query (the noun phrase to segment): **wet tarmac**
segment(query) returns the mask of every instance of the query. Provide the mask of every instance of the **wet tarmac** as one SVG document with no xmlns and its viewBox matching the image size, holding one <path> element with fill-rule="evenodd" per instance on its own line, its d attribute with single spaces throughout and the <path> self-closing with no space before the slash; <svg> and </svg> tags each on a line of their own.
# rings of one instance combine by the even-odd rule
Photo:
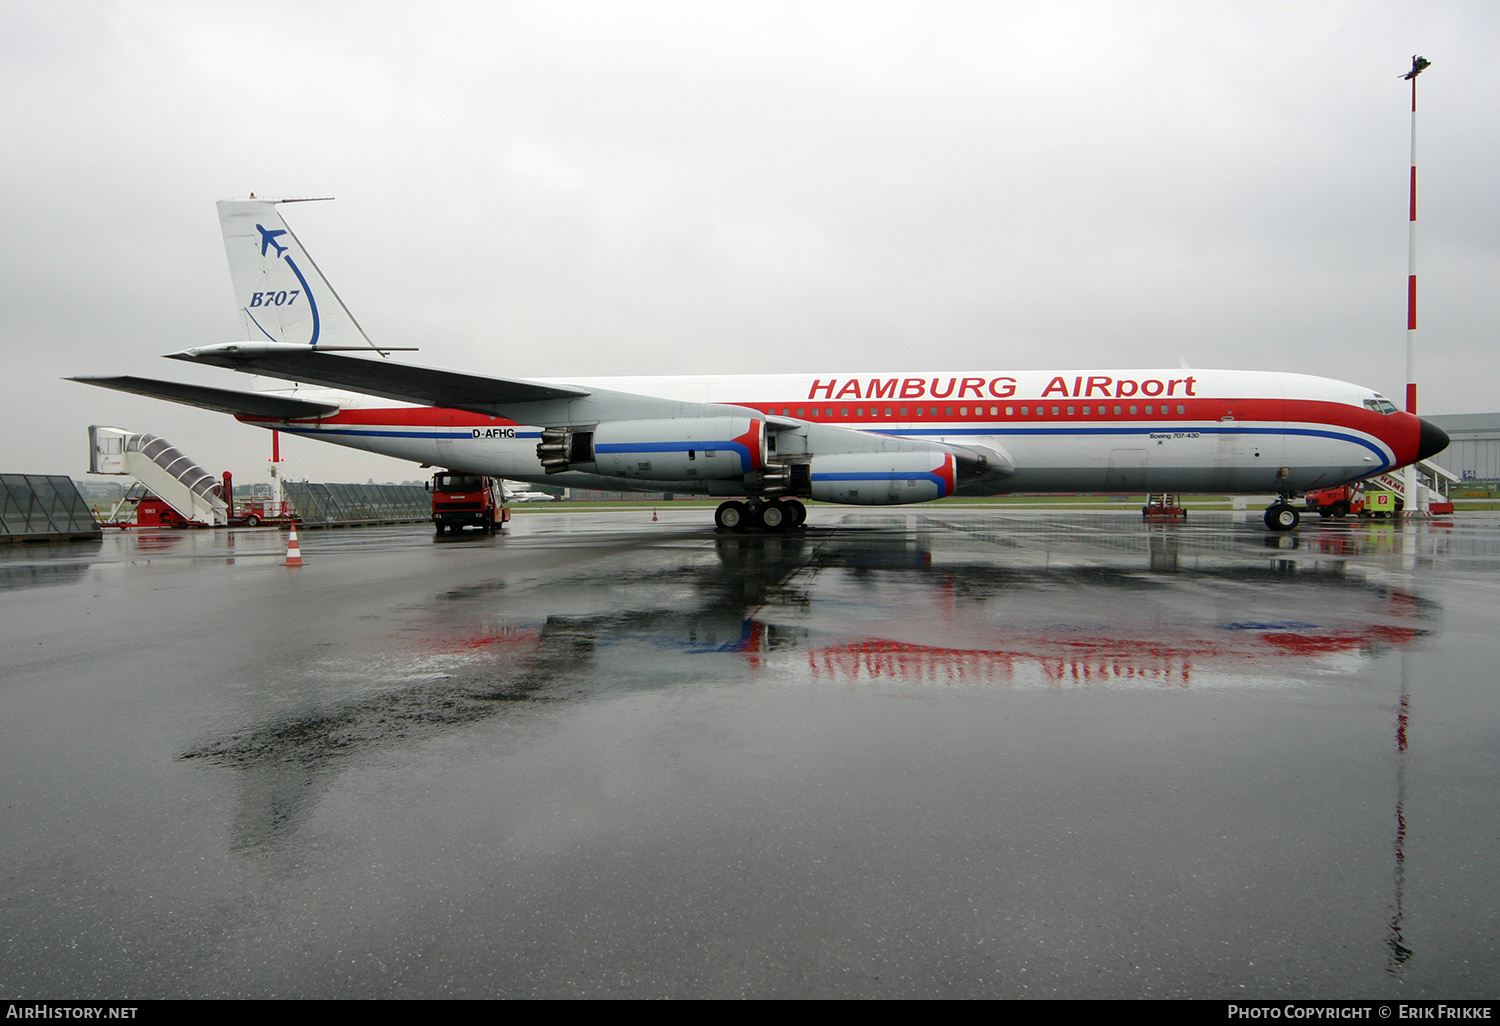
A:
<svg viewBox="0 0 1500 1026">
<path fill-rule="evenodd" d="M 1130 513 L 822 509 L 802 532 L 716 536 L 703 510 L 517 515 L 507 537 L 435 537 L 423 526 L 303 534 L 304 568 L 280 567 L 286 536 L 273 530 L 113 535 L 100 542 L 0 550 L 0 993 L 9 998 L 654 996 L 1494 997 L 1500 977 L 1500 687 L 1500 514 L 1417 524 L 1306 521 L 1292 536 L 1269 535 L 1255 513 L 1194 514 L 1189 523 L 1149 525 Z"/>
</svg>

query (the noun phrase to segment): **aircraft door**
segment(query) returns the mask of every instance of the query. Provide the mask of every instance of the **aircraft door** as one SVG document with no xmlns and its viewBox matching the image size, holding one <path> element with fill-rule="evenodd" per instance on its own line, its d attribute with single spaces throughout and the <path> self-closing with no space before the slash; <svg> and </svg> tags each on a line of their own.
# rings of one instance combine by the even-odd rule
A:
<svg viewBox="0 0 1500 1026">
<path fill-rule="evenodd" d="M 1145 486 L 1145 465 L 1147 454 L 1146 449 L 1111 449 L 1105 484 L 1105 490 L 1118 492 L 1142 490 Z"/>
</svg>

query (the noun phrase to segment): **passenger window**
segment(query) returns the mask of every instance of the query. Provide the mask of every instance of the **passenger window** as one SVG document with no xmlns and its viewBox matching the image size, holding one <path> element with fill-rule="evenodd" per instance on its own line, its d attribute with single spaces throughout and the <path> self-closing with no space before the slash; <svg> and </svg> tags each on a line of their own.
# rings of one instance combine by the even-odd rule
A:
<svg viewBox="0 0 1500 1026">
<path fill-rule="evenodd" d="M 1113 407 L 1113 415 L 1117 416 L 1121 415 L 1122 411 L 1122 407 L 1118 405 Z"/>
<path fill-rule="evenodd" d="M 1176 406 L 1176 411 L 1178 415 L 1185 415 L 1185 406 L 1180 404 Z"/>
<path fill-rule="evenodd" d="M 1071 417 L 1075 415 L 1075 409 L 1072 405 L 1067 408 L 1067 415 Z"/>
<path fill-rule="evenodd" d="M 1058 416 L 1060 412 L 1060 408 L 1055 405 L 1051 407 L 1051 412 L 1053 416 Z"/>
<path fill-rule="evenodd" d="M 1005 409 L 1005 415 L 1009 417 L 1010 416 L 1014 416 L 1014 408 L 1008 405 Z"/>
<path fill-rule="evenodd" d="M 1137 415 L 1138 409 L 1134 404 L 1129 407 L 1129 412 L 1131 416 Z"/>
<path fill-rule="evenodd" d="M 1021 416 L 1029 416 L 1029 406 L 1020 406 L 1020 412 Z"/>
<path fill-rule="evenodd" d="M 968 407 L 961 407 L 959 411 L 960 417 L 967 417 L 968 413 Z"/>
</svg>

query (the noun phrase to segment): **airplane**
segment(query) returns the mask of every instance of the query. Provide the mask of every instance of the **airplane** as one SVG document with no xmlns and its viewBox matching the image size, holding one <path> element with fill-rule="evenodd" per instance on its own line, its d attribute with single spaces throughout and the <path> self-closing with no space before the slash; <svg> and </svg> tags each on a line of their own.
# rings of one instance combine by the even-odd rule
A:
<svg viewBox="0 0 1500 1026">
<path fill-rule="evenodd" d="M 713 516 L 718 529 L 783 531 L 806 521 L 805 499 L 855 505 L 889 505 L 1020 492 L 1204 492 L 1278 495 L 1264 515 L 1270 530 L 1292 530 L 1301 518 L 1291 501 L 1301 493 L 1369 477 L 1427 459 L 1448 446 L 1448 435 L 1365 386 L 1293 373 L 1196 369 L 860 372 L 825 367 L 810 373 L 574 379 L 492 377 L 394 362 L 387 355 L 399 348 L 372 344 L 276 209 L 283 199 L 219 201 L 218 213 L 246 339 L 167 353 L 169 358 L 281 379 L 291 386 L 267 391 L 241 391 L 129 376 L 70 379 L 228 413 L 243 423 L 464 472 L 572 488 L 700 494 L 724 499 Z"/>
<path fill-rule="evenodd" d="M 557 500 L 559 496 L 543 491 L 519 489 L 513 490 L 507 486 L 506 482 L 502 481 L 502 485 L 506 502 L 522 503 L 535 502 L 549 502 Z"/>
<path fill-rule="evenodd" d="M 278 258 L 286 252 L 287 247 L 276 242 L 275 239 L 287 233 L 283 230 L 271 231 L 260 225 L 256 225 L 262 239 L 261 250 L 263 257 L 270 246 L 276 249 Z"/>
</svg>

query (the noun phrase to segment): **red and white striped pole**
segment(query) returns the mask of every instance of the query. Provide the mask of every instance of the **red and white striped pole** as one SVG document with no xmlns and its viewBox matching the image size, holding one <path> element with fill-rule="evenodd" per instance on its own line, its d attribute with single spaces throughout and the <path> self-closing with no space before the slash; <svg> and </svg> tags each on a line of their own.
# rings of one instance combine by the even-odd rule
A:
<svg viewBox="0 0 1500 1026">
<path fill-rule="evenodd" d="M 1402 77 L 1411 82 L 1411 152 L 1409 186 L 1409 256 L 1407 310 L 1407 366 L 1406 411 L 1413 414 L 1417 414 L 1417 390 L 1415 370 L 1415 341 L 1417 325 L 1416 303 L 1417 299 L 1416 251 L 1417 223 L 1417 168 L 1416 151 L 1417 77 L 1431 62 L 1414 54 L 1412 69 Z"/>
<path fill-rule="evenodd" d="M 1411 150 L 1409 188 L 1409 243 L 1407 304 L 1406 412 L 1414 415 L 1418 413 L 1416 373 L 1417 291 L 1416 252 L 1417 226 L 1417 165 L 1416 152 L 1417 76 L 1432 63 L 1419 55 L 1413 55 L 1412 69 L 1402 77 L 1411 82 Z M 1418 477 L 1415 465 L 1407 468 L 1405 475 L 1406 494 L 1405 499 L 1407 514 L 1424 513 L 1425 503 L 1420 502 L 1417 493 Z"/>
</svg>

